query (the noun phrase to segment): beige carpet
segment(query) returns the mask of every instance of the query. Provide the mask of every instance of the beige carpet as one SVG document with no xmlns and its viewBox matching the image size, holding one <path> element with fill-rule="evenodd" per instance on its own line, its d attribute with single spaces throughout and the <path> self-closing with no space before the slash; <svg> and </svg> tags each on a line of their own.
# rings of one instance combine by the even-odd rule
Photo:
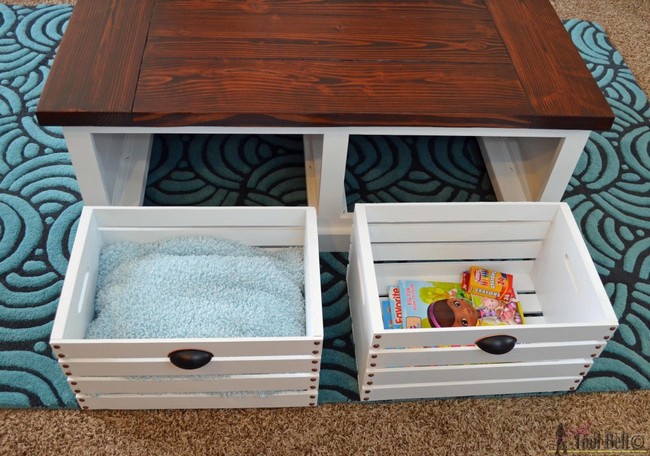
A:
<svg viewBox="0 0 650 456">
<path fill-rule="evenodd" d="M 650 391 L 630 393 L 582 394 L 542 397 L 403 402 L 387 404 L 339 404 L 306 409 L 120 412 L 0 410 L 0 455 L 197 455 L 242 454 L 331 455 L 534 455 L 555 454 L 557 426 L 562 423 L 568 432 L 567 447 L 572 454 L 581 449 L 583 455 L 610 454 L 650 454 Z M 622 54 L 647 95 L 650 87 L 650 0 L 553 0 L 561 18 L 579 18 L 597 21 L 605 28 L 614 45 Z M 36 4 L 45 2 L 26 0 L 0 0 L 10 4 Z M 49 2 L 74 4 L 74 0 L 61 0 Z M 644 452 L 630 452 L 642 448 Z"/>
</svg>

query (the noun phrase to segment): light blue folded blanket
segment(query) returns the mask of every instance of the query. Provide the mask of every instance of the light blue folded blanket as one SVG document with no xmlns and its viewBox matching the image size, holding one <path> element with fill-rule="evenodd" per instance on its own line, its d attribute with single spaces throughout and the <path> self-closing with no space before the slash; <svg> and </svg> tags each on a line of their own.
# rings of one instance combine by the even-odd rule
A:
<svg viewBox="0 0 650 456">
<path fill-rule="evenodd" d="M 86 339 L 172 338 L 271 337 L 305 336 L 305 324 L 303 249 L 299 247 L 283 248 L 269 251 L 222 239 L 196 238 L 178 238 L 151 243 L 120 242 L 104 247 L 100 256 L 95 308 L 96 316 L 88 327 Z"/>
</svg>

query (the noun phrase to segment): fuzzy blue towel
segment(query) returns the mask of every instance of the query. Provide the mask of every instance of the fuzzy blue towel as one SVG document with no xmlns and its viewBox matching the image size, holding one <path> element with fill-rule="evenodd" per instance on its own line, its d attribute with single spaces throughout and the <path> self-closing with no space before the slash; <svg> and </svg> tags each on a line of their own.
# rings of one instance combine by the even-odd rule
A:
<svg viewBox="0 0 650 456">
<path fill-rule="evenodd" d="M 112 339 L 151 338 L 289 337 L 305 335 L 303 249 L 298 247 L 286 248 L 269 251 L 235 242 L 213 238 L 177 238 L 153 243 L 120 242 L 104 247 L 100 256 L 95 307 L 96 317 L 88 327 L 86 339 L 106 338 Z"/>
</svg>

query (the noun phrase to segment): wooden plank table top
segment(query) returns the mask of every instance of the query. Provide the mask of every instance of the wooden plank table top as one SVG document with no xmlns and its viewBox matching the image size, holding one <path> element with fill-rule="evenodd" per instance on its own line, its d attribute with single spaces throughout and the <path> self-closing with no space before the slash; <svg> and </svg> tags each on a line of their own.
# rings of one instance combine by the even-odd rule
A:
<svg viewBox="0 0 650 456">
<path fill-rule="evenodd" d="M 78 0 L 48 78 L 36 114 L 42 125 L 75 126 L 390 126 L 524 128 L 603 130 L 612 126 L 613 114 L 548 0 L 102 0 Z"/>
</svg>

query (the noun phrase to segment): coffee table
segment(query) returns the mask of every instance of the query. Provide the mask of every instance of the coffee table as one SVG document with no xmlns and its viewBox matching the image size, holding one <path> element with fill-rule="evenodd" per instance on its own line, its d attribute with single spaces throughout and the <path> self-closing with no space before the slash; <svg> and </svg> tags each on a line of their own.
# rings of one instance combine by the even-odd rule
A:
<svg viewBox="0 0 650 456">
<path fill-rule="evenodd" d="M 138 205 L 142 203 L 152 137 L 156 133 L 266 133 L 303 135 L 309 204 L 317 207 L 322 250 L 348 250 L 351 218 L 345 210 L 344 177 L 349 135 L 386 135 L 477 136 L 499 200 L 560 201 L 591 130 L 603 130 L 611 127 L 614 116 L 548 0 L 228 0 L 78 0 L 38 104 L 37 115 L 40 124 L 62 126 L 85 205 Z"/>
</svg>

